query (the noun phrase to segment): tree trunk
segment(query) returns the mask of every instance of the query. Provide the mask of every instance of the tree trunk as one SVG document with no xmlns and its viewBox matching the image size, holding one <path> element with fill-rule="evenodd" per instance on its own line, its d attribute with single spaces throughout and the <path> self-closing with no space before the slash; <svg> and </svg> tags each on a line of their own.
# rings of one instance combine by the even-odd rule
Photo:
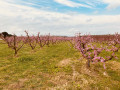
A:
<svg viewBox="0 0 120 90">
<path fill-rule="evenodd" d="M 17 51 L 16 49 L 14 55 L 16 56 L 17 55 Z"/>
<path fill-rule="evenodd" d="M 90 60 L 88 59 L 86 63 L 86 66 L 89 70 L 90 68 Z"/>
</svg>

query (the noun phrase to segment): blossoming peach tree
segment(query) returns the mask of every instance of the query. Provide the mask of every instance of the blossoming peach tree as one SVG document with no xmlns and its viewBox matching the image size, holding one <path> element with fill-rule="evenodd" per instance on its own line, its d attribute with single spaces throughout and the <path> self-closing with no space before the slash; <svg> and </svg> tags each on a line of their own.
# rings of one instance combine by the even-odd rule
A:
<svg viewBox="0 0 120 90">
<path fill-rule="evenodd" d="M 27 38 L 23 36 L 19 36 L 19 37 L 15 35 L 12 35 L 14 36 L 4 38 L 4 41 L 7 43 L 8 47 L 14 50 L 14 55 L 16 56 L 18 52 L 24 45 L 27 39 L 25 39 Z"/>
<path fill-rule="evenodd" d="M 94 63 L 101 62 L 103 63 L 104 68 L 106 68 L 105 66 L 105 62 L 114 59 L 112 58 L 117 58 L 116 54 L 120 48 L 120 42 L 119 38 L 120 36 L 119 34 L 115 34 L 114 37 L 114 39 L 110 41 L 109 40 L 106 44 L 96 43 L 95 43 L 93 38 L 89 35 L 87 35 L 81 36 L 80 34 L 76 37 L 75 42 L 76 40 L 75 46 L 80 52 L 85 59 L 87 59 L 86 66 L 88 68 L 90 68 L 90 63 Z"/>
</svg>

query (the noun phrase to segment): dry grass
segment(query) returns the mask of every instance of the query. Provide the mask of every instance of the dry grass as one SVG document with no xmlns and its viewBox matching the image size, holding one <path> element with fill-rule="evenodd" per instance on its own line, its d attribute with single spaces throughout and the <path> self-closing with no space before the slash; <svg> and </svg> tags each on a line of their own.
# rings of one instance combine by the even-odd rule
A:
<svg viewBox="0 0 120 90">
<path fill-rule="evenodd" d="M 59 67 L 63 67 L 71 64 L 71 59 L 63 59 L 65 60 L 61 60 L 58 64 Z"/>
<path fill-rule="evenodd" d="M 120 72 L 120 63 L 119 63 L 116 61 L 110 61 L 112 62 L 108 62 L 109 66 L 111 66 L 111 69 L 115 70 L 119 70 Z"/>
<path fill-rule="evenodd" d="M 111 61 L 106 63 L 106 65 L 107 69 L 105 70 L 102 65 L 102 64 L 99 63 L 95 64 L 91 64 L 91 68 L 90 70 L 86 68 L 85 63 L 86 63 L 86 59 L 82 58 L 79 52 L 77 51 L 73 48 L 68 47 L 67 44 L 62 43 L 64 44 L 60 44 L 48 47 L 45 47 L 41 49 L 39 48 L 35 49 L 35 52 L 30 49 L 31 48 L 26 46 L 19 52 L 18 57 L 13 57 L 13 51 L 3 44 L 0 44 L 0 51 L 4 51 L 5 52 L 0 52 L 1 57 L 0 58 L 0 90 L 120 90 L 120 63 L 116 61 Z"/>
<path fill-rule="evenodd" d="M 10 86 L 6 87 L 8 90 L 18 90 L 23 87 L 24 87 L 24 83 L 29 79 L 24 79 L 26 78 L 22 79 L 19 79 L 18 82 L 16 82 L 8 85 Z"/>
</svg>

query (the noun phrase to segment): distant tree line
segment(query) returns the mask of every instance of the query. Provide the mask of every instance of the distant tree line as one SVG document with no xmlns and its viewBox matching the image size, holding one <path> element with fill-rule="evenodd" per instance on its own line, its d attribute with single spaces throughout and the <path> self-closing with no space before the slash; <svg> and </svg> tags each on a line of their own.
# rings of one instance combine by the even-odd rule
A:
<svg viewBox="0 0 120 90">
<path fill-rule="evenodd" d="M 0 32 L 0 37 L 4 38 L 9 37 L 14 35 L 11 34 L 6 33 L 8 32 L 2 32 L 1 34 Z"/>
</svg>

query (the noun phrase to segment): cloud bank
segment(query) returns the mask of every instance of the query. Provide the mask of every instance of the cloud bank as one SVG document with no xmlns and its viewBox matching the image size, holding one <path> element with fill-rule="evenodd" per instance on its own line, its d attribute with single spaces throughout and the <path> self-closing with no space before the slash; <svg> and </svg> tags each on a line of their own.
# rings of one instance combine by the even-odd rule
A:
<svg viewBox="0 0 120 90">
<path fill-rule="evenodd" d="M 24 36 L 24 30 L 26 30 L 33 34 L 37 34 L 37 32 L 41 32 L 41 34 L 46 34 L 50 32 L 51 34 L 56 35 L 65 35 L 70 36 L 68 35 L 73 35 L 78 32 L 84 33 L 99 34 L 109 34 L 113 33 L 118 32 L 120 33 L 120 15 L 88 15 L 76 13 L 77 14 L 67 13 L 62 13 L 50 11 L 46 11 L 26 6 L 10 3 L 6 1 L 1 0 L 0 3 L 0 32 L 4 31 L 8 31 L 8 32 L 13 34 L 14 33 L 18 35 L 23 34 Z"/>
</svg>

